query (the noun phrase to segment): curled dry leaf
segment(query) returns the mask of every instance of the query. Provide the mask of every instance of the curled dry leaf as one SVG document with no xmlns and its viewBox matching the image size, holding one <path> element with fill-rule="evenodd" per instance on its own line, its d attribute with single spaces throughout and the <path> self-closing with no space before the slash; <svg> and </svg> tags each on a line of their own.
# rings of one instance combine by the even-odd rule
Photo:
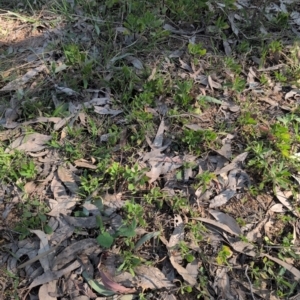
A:
<svg viewBox="0 0 300 300">
<path fill-rule="evenodd" d="M 93 164 L 83 159 L 78 159 L 80 160 L 75 160 L 74 162 L 76 167 L 78 167 L 90 169 L 98 169 L 96 168 L 98 167 Z"/>
</svg>

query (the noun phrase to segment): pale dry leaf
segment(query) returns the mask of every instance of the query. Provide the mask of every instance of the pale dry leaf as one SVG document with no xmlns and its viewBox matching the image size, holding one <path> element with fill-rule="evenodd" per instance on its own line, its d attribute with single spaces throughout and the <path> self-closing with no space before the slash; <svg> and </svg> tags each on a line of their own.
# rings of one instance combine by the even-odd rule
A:
<svg viewBox="0 0 300 300">
<path fill-rule="evenodd" d="M 69 96 L 74 96 L 79 94 L 79 93 L 70 88 L 64 87 L 59 86 L 55 84 L 54 86 L 58 94 L 59 93 L 63 93 Z"/>
<path fill-rule="evenodd" d="M 56 256 L 52 264 L 52 270 L 57 270 L 69 263 L 73 260 L 77 258 L 77 256 L 80 252 L 80 254 L 86 253 L 84 254 L 89 255 L 93 253 L 97 253 L 102 250 L 101 249 L 98 244 L 96 240 L 96 239 L 95 239 L 90 238 L 86 239 L 75 242 L 68 246 L 60 253 Z"/>
<path fill-rule="evenodd" d="M 34 279 L 34 280 L 30 285 L 28 288 L 29 290 L 35 287 L 58 279 L 65 275 L 69 274 L 69 273 L 78 268 L 82 265 L 76 260 L 71 264 L 65 268 L 55 272 L 51 272 L 50 270 L 46 272 L 40 276 Z"/>
<path fill-rule="evenodd" d="M 80 217 L 74 217 L 66 215 L 63 215 L 64 219 L 66 220 L 68 224 L 77 228 L 82 228 L 91 229 L 99 227 L 97 223 L 97 219 L 96 216 Z"/>
<path fill-rule="evenodd" d="M 174 287 L 173 283 L 167 280 L 163 273 L 157 268 L 152 266 L 147 266 L 143 265 L 135 268 L 135 273 L 139 280 L 138 285 L 144 289 L 150 289 L 155 290 L 163 288 L 170 288 Z"/>
<path fill-rule="evenodd" d="M 74 163 L 76 167 L 78 167 L 90 169 L 98 169 L 96 168 L 98 167 L 93 164 L 83 159 L 78 159 L 80 160 L 75 160 Z"/>
<path fill-rule="evenodd" d="M 188 272 L 196 281 L 199 273 L 199 261 L 196 259 L 195 258 L 192 262 L 187 264 L 186 267 L 187 272 Z"/>
<path fill-rule="evenodd" d="M 209 208 L 216 208 L 221 206 L 227 203 L 231 198 L 235 196 L 236 192 L 235 190 L 228 189 L 223 191 L 212 199 L 209 205 Z"/>
<path fill-rule="evenodd" d="M 70 170 L 63 166 L 59 166 L 57 172 L 59 178 L 72 194 L 76 194 L 77 193 L 79 188 L 75 181 L 75 177 L 73 173 Z"/>
<path fill-rule="evenodd" d="M 0 91 L 14 91 L 20 89 L 28 82 L 37 75 L 44 70 L 46 70 L 46 66 L 45 65 L 41 65 L 29 71 L 24 75 L 12 81 L 3 87 Z"/>
<path fill-rule="evenodd" d="M 124 111 L 122 110 L 115 110 L 103 107 L 95 106 L 94 109 L 95 112 L 102 115 L 111 115 L 115 116 L 122 113 Z"/>
<path fill-rule="evenodd" d="M 225 268 L 221 268 L 223 269 L 218 268 L 216 272 L 215 280 L 213 286 L 216 293 L 216 294 L 221 296 L 223 300 L 224 299 L 229 300 L 234 300 L 235 298 L 231 295 L 231 291 L 229 277 L 227 273 L 227 269 Z"/>
<path fill-rule="evenodd" d="M 284 210 L 283 205 L 284 204 L 279 203 L 272 205 L 269 209 L 269 211 L 281 213 L 285 212 L 285 208 Z"/>
<path fill-rule="evenodd" d="M 165 126 L 165 122 L 163 118 L 161 121 L 158 129 L 154 140 L 153 143 L 154 148 L 158 149 L 162 147 L 163 145 L 163 137 L 164 131 L 168 128 Z"/>
<path fill-rule="evenodd" d="M 39 255 L 44 253 L 45 252 L 50 250 L 50 247 L 48 242 L 48 238 L 46 234 L 43 231 L 39 230 L 30 230 L 30 232 L 36 234 L 40 240 L 40 247 L 38 253 Z M 51 259 L 51 258 L 48 254 L 47 256 L 41 257 L 39 260 L 44 271 L 45 272 L 47 272 L 50 268 L 50 263 L 49 259 Z"/>
<path fill-rule="evenodd" d="M 6 149 L 6 153 L 7 152 L 12 149 L 15 149 L 20 151 L 31 152 L 37 152 L 42 150 L 45 149 L 46 145 L 45 144 L 50 141 L 52 137 L 50 136 L 37 133 L 32 133 L 34 134 L 29 134 L 18 138 L 13 142 L 11 144 L 8 148 L 9 150 Z"/>
<path fill-rule="evenodd" d="M 189 285 L 194 286 L 197 282 L 197 281 L 193 276 L 189 274 L 189 271 L 178 263 L 177 264 L 176 259 L 175 257 L 171 255 L 169 258 L 172 265 L 182 277 Z"/>
<path fill-rule="evenodd" d="M 232 162 L 221 169 L 220 170 L 216 170 L 214 173 L 217 175 L 224 173 L 226 173 L 234 169 L 239 168 L 240 168 L 240 164 L 245 160 L 248 155 L 248 152 L 243 152 L 245 153 L 240 154 L 233 159 Z"/>
<path fill-rule="evenodd" d="M 286 196 L 280 189 L 278 186 L 276 186 L 275 191 L 276 196 L 279 201 L 290 211 L 297 217 L 298 217 L 298 214 L 292 206 L 288 200 Z"/>
<path fill-rule="evenodd" d="M 202 127 L 197 124 L 185 124 L 184 126 L 192 130 L 197 131 L 203 130 L 203 127 Z"/>
<path fill-rule="evenodd" d="M 31 182 L 27 182 L 24 187 L 24 190 L 26 194 L 31 194 L 36 190 L 37 186 L 33 181 L 29 181 Z"/>
<path fill-rule="evenodd" d="M 174 230 L 169 240 L 168 247 L 168 249 L 172 249 L 182 241 L 184 240 L 184 224 L 182 219 L 180 215 L 175 215 L 174 218 Z"/>
<path fill-rule="evenodd" d="M 196 220 L 215 226 L 213 227 L 218 227 L 216 228 L 223 230 L 221 231 L 226 231 L 226 232 L 231 234 L 235 236 L 239 236 L 226 225 L 210 219 L 198 217 L 197 218 L 193 218 L 191 219 Z"/>
<path fill-rule="evenodd" d="M 265 225 L 268 219 L 268 217 L 266 217 L 260 222 L 259 222 L 255 228 L 248 232 L 246 236 L 248 241 L 251 242 L 255 242 L 260 239 L 262 239 L 262 232 Z"/>
<path fill-rule="evenodd" d="M 39 299 L 48 300 L 55 300 L 58 298 L 56 297 L 52 297 L 50 294 L 50 293 L 55 294 L 57 293 L 57 289 L 56 284 L 57 286 L 57 280 L 53 280 L 53 281 L 43 284 L 39 289 L 39 294 L 38 292 Z"/>
<path fill-rule="evenodd" d="M 56 131 L 60 130 L 63 127 L 74 117 L 74 114 L 71 115 L 60 120 L 55 124 L 53 129 Z"/>
<path fill-rule="evenodd" d="M 234 232 L 238 235 L 239 235 L 242 233 L 240 228 L 235 219 L 228 215 L 219 211 L 213 210 L 209 210 L 209 212 L 215 219 L 221 223 L 226 225 Z"/>
<path fill-rule="evenodd" d="M 102 280 L 103 285 L 108 289 L 117 293 L 124 294 L 133 293 L 137 290 L 133 288 L 128 288 L 123 286 L 116 282 L 114 280 L 109 274 L 103 271 L 99 270 L 100 275 Z"/>
<path fill-rule="evenodd" d="M 216 89 L 221 89 L 222 87 L 223 86 L 219 83 L 213 80 L 211 76 L 209 74 L 208 79 L 208 81 L 209 85 L 212 90 L 215 88 Z"/>
</svg>

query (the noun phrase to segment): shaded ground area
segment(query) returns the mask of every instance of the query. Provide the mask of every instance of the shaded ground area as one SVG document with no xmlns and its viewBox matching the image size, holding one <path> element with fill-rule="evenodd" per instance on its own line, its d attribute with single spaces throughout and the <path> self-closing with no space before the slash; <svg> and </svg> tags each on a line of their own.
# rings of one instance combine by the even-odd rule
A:
<svg viewBox="0 0 300 300">
<path fill-rule="evenodd" d="M 275 299 L 299 299 L 299 180 L 299 143 L 300 17 L 298 1 L 196 1 L 192 0 L 164 1 L 54 1 L 46 3 L 3 3 L 0 8 L 0 209 L 2 216 L 0 224 L 0 282 L 2 299 Z"/>
</svg>

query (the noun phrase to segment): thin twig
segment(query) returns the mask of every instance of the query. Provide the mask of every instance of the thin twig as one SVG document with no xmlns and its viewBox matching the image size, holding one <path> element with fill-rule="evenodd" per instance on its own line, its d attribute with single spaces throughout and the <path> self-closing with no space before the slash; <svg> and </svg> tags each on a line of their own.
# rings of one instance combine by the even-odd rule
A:
<svg viewBox="0 0 300 300">
<path fill-rule="evenodd" d="M 248 276 L 247 272 L 248 270 L 248 266 L 247 264 L 245 271 L 245 275 L 247 279 L 250 286 L 250 290 L 251 294 L 253 300 L 257 300 L 256 299 L 253 292 L 252 285 L 252 284 L 249 277 Z"/>
</svg>

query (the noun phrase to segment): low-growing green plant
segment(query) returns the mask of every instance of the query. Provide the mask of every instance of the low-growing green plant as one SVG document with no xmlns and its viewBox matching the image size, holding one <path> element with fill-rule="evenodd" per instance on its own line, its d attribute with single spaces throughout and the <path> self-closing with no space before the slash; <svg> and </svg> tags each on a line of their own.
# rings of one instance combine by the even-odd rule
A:
<svg viewBox="0 0 300 300">
<path fill-rule="evenodd" d="M 213 173 L 208 171 L 204 171 L 203 173 L 197 175 L 196 178 L 198 181 L 199 179 L 199 183 L 197 183 L 198 186 L 199 184 L 202 188 L 203 193 L 209 187 L 212 180 L 215 179 L 216 179 L 216 175 Z"/>
<path fill-rule="evenodd" d="M 185 80 L 187 81 L 177 81 L 174 100 L 177 104 L 184 108 L 186 108 L 191 105 L 193 98 L 190 93 L 193 86 L 193 82 L 189 80 Z"/>
<path fill-rule="evenodd" d="M 37 199 L 33 199 L 27 198 L 25 202 L 19 204 L 17 208 L 21 211 L 20 219 L 15 226 L 15 231 L 20 234 L 19 239 L 23 239 L 30 235 L 30 231 L 31 229 L 35 230 L 40 229 L 45 231 L 45 233 L 52 233 L 52 228 L 46 224 L 47 220 L 46 214 L 49 210 L 48 206 L 43 202 Z"/>
<path fill-rule="evenodd" d="M 124 210 L 126 214 L 126 217 L 125 224 L 132 222 L 132 220 L 136 220 L 137 224 L 138 224 L 143 227 L 146 226 L 146 222 L 144 218 L 144 208 L 139 204 L 134 201 L 134 199 L 133 199 L 125 201 Z"/>
<path fill-rule="evenodd" d="M 208 129 L 206 130 L 198 130 L 196 131 L 188 129 L 184 129 L 182 141 L 186 144 L 188 145 L 190 151 L 191 151 L 197 154 L 200 154 L 204 146 L 212 146 L 213 142 L 217 139 L 217 134 L 213 131 Z"/>
<path fill-rule="evenodd" d="M 34 179 L 37 173 L 35 165 L 32 159 L 28 157 L 23 153 L 18 151 L 14 151 L 9 153 L 6 153 L 4 148 L 0 146 L 0 180 L 4 182 L 8 182 L 12 181 L 15 182 L 20 179 L 24 178 L 26 180 L 30 179 Z"/>
<path fill-rule="evenodd" d="M 226 57 L 224 61 L 225 62 L 225 66 L 230 69 L 230 70 L 236 74 L 240 74 L 242 70 L 242 67 L 237 63 L 235 61 L 232 57 Z"/>
<path fill-rule="evenodd" d="M 204 56 L 206 54 L 206 50 L 201 43 L 196 44 L 190 43 L 188 45 L 188 49 L 190 54 L 195 55 Z"/>
<path fill-rule="evenodd" d="M 139 186 L 143 186 L 148 180 L 148 178 L 145 174 L 145 170 L 141 170 L 137 164 L 136 164 L 131 168 L 127 166 L 125 167 L 124 174 L 123 176 L 126 181 L 128 184 L 128 189 L 133 192 L 135 192 L 139 190 Z"/>
<path fill-rule="evenodd" d="M 224 245 L 223 245 L 221 250 L 219 251 L 217 256 L 216 258 L 217 264 L 222 265 L 228 265 L 228 259 L 232 256 L 232 252 L 228 246 Z"/>
</svg>

